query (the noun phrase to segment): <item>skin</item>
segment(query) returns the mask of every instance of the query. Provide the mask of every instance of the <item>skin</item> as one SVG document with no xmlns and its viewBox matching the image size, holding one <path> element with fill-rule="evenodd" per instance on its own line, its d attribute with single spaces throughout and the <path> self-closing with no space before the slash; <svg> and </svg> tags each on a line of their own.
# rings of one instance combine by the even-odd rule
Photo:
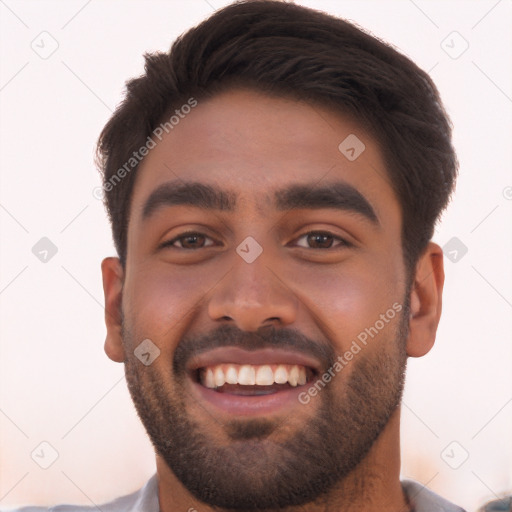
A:
<svg viewBox="0 0 512 512">
<path fill-rule="evenodd" d="M 294 328 L 312 340 L 321 340 L 342 355 L 361 331 L 375 323 L 394 303 L 402 304 L 407 290 L 407 274 L 402 257 L 400 204 L 390 184 L 378 145 L 353 120 L 323 108 L 246 90 L 230 90 L 198 105 L 145 158 L 138 171 L 131 203 L 126 266 L 123 270 L 118 258 L 108 257 L 102 263 L 107 332 L 105 351 L 114 362 L 133 361 L 133 348 L 144 339 L 150 338 L 162 352 L 150 368 L 161 377 L 163 389 L 173 396 L 172 361 L 176 349 L 183 337 L 200 335 L 226 324 L 252 332 L 265 325 Z M 400 411 L 397 407 L 375 442 L 356 468 L 333 488 L 322 501 L 309 504 L 308 512 L 329 510 L 408 511 L 400 484 L 399 423 Z M 441 311 L 441 300 L 444 277 L 441 247 L 430 242 L 416 265 L 409 294 L 408 333 L 404 344 L 407 356 L 418 357 L 427 353 L 433 345 Z M 326 183 L 342 180 L 356 188 L 372 206 L 379 221 L 378 227 L 354 212 L 329 209 L 283 212 L 273 208 L 273 190 L 292 184 Z M 216 185 L 237 194 L 236 212 L 214 212 L 188 206 L 166 206 L 143 222 L 142 209 L 147 198 L 158 185 L 176 179 Z M 214 510 L 194 497 L 176 477 L 163 459 L 157 455 L 157 468 L 161 511 Z M 372 361 L 384 353 L 396 353 L 398 319 L 393 320 L 330 383 L 332 395 L 342 397 L 347 380 L 357 368 L 357 357 Z M 189 399 L 186 412 L 200 424 L 207 425 L 210 442 L 219 445 L 230 441 L 223 426 L 228 419 L 213 409 L 205 410 Z M 286 414 L 290 426 L 273 431 L 274 440 L 284 441 L 319 412 L 320 397 L 306 405 L 299 404 Z M 192 250 L 159 246 L 190 230 L 207 235 L 215 245 Z M 305 234 L 313 230 L 331 233 L 353 244 L 332 249 L 309 248 Z M 338 146 L 349 134 L 357 134 L 367 149 L 352 163 L 338 151 Z M 249 235 L 264 249 L 259 258 L 249 265 L 234 250 Z M 284 422 L 278 411 L 270 419 Z"/>
</svg>

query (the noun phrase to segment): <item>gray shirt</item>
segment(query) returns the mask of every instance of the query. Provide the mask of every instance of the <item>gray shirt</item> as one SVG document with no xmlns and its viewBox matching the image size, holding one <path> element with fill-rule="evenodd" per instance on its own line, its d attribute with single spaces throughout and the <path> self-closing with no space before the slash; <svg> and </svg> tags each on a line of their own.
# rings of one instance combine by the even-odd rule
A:
<svg viewBox="0 0 512 512">
<path fill-rule="evenodd" d="M 11 512 L 97 512 L 98 508 L 103 512 L 159 512 L 158 483 L 157 476 L 155 473 L 142 489 L 131 494 L 114 500 L 98 507 L 90 506 L 59 505 L 48 508 L 42 507 L 25 507 L 13 510 Z M 419 483 L 408 480 L 402 481 L 403 488 L 413 508 L 414 512 L 464 512 L 463 509 L 452 504 L 435 494 Z"/>
</svg>

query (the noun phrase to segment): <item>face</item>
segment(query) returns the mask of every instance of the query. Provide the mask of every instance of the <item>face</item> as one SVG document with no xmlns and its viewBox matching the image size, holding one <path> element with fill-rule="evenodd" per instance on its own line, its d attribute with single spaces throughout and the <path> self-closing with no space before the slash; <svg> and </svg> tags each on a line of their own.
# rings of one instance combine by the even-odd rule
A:
<svg viewBox="0 0 512 512">
<path fill-rule="evenodd" d="M 365 457 L 399 404 L 403 383 L 409 315 L 406 275 L 402 257 L 400 208 L 376 143 L 354 121 L 320 107 L 237 89 L 200 103 L 147 155 L 138 171 L 131 204 L 127 258 L 122 291 L 122 339 L 127 380 L 136 407 L 159 455 L 189 491 L 208 505 L 242 509 L 267 509 L 314 502 L 349 475 Z M 358 157 L 359 146 L 337 147 L 352 133 L 365 145 Z M 144 347 L 144 363 L 136 357 L 138 346 Z"/>
</svg>

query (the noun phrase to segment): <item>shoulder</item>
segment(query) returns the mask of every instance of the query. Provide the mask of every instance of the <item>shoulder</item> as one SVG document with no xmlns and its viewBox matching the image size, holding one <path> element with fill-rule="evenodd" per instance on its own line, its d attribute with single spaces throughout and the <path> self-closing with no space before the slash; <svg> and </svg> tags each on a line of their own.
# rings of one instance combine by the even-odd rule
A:
<svg viewBox="0 0 512 512">
<path fill-rule="evenodd" d="M 31 506 L 8 510 L 2 510 L 1 512 L 96 512 L 100 510 L 103 512 L 159 512 L 158 491 L 158 485 L 157 476 L 155 473 L 151 478 L 141 489 L 131 494 L 116 499 L 108 503 L 97 505 L 86 506 L 70 505 L 58 505 L 50 507 L 39 507 Z"/>
<path fill-rule="evenodd" d="M 464 509 L 453 504 L 436 494 L 420 483 L 410 480 L 405 480 L 400 483 L 413 508 L 414 512 L 465 512 Z"/>
<path fill-rule="evenodd" d="M 512 495 L 510 495 L 500 499 L 494 500 L 486 504 L 479 509 L 479 512 L 508 512 L 512 511 Z"/>
</svg>

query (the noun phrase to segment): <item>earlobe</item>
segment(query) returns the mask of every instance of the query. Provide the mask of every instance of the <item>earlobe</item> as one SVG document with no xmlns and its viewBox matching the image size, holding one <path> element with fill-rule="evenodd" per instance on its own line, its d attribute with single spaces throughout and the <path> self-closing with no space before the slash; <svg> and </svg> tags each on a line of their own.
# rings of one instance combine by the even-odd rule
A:
<svg viewBox="0 0 512 512">
<path fill-rule="evenodd" d="M 103 260 L 101 265 L 105 303 L 105 320 L 107 331 L 104 349 L 107 355 L 110 359 L 116 362 L 123 362 L 125 358 L 124 350 L 122 342 L 122 292 L 123 288 L 124 272 L 121 264 L 119 258 L 109 257 Z"/>
<path fill-rule="evenodd" d="M 428 353 L 434 344 L 442 308 L 442 294 L 444 282 L 444 270 L 442 249 L 436 244 L 431 241 L 417 262 L 413 284 L 411 289 L 410 304 L 409 333 L 406 346 L 408 357 L 420 357 Z"/>
</svg>

